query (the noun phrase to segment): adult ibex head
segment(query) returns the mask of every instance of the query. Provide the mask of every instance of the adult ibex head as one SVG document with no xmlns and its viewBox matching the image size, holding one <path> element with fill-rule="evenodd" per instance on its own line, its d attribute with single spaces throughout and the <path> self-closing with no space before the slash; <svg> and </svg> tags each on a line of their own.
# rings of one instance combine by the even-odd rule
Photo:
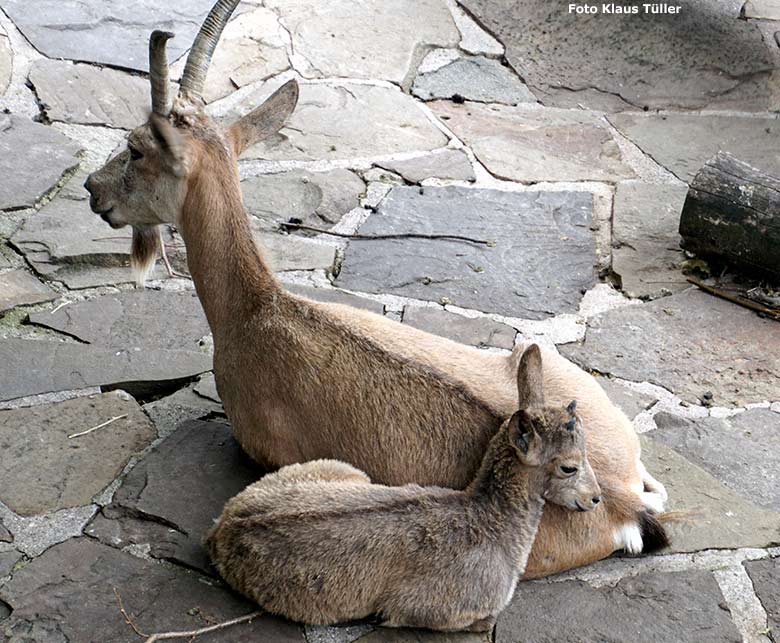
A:
<svg viewBox="0 0 780 643">
<path fill-rule="evenodd" d="M 160 224 L 177 222 L 184 206 L 193 181 L 203 172 L 217 173 L 215 178 L 222 187 L 238 187 L 237 157 L 249 146 L 277 132 L 297 104 L 298 87 L 294 79 L 285 84 L 260 106 L 226 129 L 218 125 L 205 113 L 202 93 L 211 59 L 221 34 L 240 0 L 218 0 L 205 20 L 190 51 L 181 80 L 178 95 L 171 101 L 166 50 L 167 41 L 174 36 L 169 32 L 153 31 L 149 45 L 152 112 L 148 121 L 130 133 L 126 149 L 88 177 L 85 186 L 91 196 L 90 207 L 115 229 L 131 224 L 133 228 L 132 262 L 135 271 L 142 274 L 151 267 L 159 247 L 159 237 L 155 227 Z"/>
</svg>

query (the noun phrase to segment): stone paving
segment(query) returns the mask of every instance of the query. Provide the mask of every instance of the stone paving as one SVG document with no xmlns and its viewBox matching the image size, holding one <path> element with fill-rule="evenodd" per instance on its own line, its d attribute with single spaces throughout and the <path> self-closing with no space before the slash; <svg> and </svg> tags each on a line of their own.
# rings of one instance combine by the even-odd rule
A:
<svg viewBox="0 0 780 643">
<path fill-rule="evenodd" d="M 356 623 L 339 628 L 306 627 L 269 617 L 197 640 L 329 643 L 581 641 L 777 641 L 780 636 L 780 324 L 689 287 L 676 228 L 688 181 L 718 149 L 780 174 L 780 4 L 772 0 L 686 0 L 680 16 L 573 16 L 560 0 L 364 0 L 248 0 L 241 4 L 216 54 L 206 93 L 212 115 L 228 120 L 248 111 L 291 76 L 302 83 L 300 105 L 282 133 L 248 150 L 241 162 L 244 195 L 254 230 L 283 283 L 300 295 L 357 306 L 485 350 L 506 351 L 524 339 L 543 342 L 592 372 L 641 433 L 644 462 L 670 491 L 670 509 L 688 513 L 671 527 L 673 547 L 657 556 L 617 557 L 552 578 L 523 584 L 491 635 L 442 635 Z M 252 611 L 252 606 L 223 587 L 211 568 L 199 541 L 227 499 L 262 474 L 235 444 L 213 383 L 210 333 L 190 282 L 156 268 L 146 291 L 134 290 L 129 269 L 129 232 L 109 230 L 88 208 L 83 179 L 115 152 L 148 111 L 146 44 L 151 28 L 175 30 L 170 49 L 174 74 L 211 0 L 183 0 L 173 9 L 152 1 L 38 0 L 0 0 L 0 472 L 0 641 L 88 642 L 141 641 L 122 616 L 119 601 L 142 633 L 199 627 Z M 491 244 L 411 239 L 349 241 L 320 234 L 283 234 L 278 225 L 291 218 L 340 233 L 461 233 Z M 176 269 L 187 270 L 181 239 L 173 229 L 165 236 Z"/>
</svg>

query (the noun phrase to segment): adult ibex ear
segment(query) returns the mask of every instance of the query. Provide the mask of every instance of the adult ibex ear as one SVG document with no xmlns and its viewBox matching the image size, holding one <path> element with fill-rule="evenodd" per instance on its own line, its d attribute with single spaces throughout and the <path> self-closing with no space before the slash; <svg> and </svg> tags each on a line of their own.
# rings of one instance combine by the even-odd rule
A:
<svg viewBox="0 0 780 643">
<path fill-rule="evenodd" d="M 541 352 L 538 345 L 532 343 L 522 354 L 518 367 L 517 379 L 518 389 L 519 408 L 523 409 L 544 406 L 544 401 Z"/>
<path fill-rule="evenodd" d="M 161 151 L 161 158 L 168 164 L 168 168 L 175 176 L 182 177 L 186 172 L 186 148 L 180 134 L 167 118 L 156 113 L 152 113 L 149 120 L 151 131 Z"/>
<path fill-rule="evenodd" d="M 232 125 L 229 130 L 229 136 L 237 157 L 248 147 L 277 133 L 282 127 L 295 108 L 299 95 L 299 89 L 297 81 L 293 79 L 286 83 L 274 93 L 261 105 Z"/>
</svg>

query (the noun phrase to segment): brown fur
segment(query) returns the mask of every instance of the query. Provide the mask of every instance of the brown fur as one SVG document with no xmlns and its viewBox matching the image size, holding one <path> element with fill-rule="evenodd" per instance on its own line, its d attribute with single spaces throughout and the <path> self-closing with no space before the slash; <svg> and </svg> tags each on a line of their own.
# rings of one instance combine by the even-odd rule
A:
<svg viewBox="0 0 780 643">
<path fill-rule="evenodd" d="M 464 491 L 414 485 L 390 487 L 370 483 L 366 475 L 347 464 L 326 459 L 285 467 L 257 482 L 228 502 L 222 515 L 206 540 L 215 565 L 229 584 L 275 614 L 313 624 L 330 624 L 377 615 L 384 625 L 418 627 L 440 630 L 488 631 L 510 599 L 527 560 L 546 498 L 560 502 L 559 490 L 566 488 L 588 507 L 599 491 L 592 473 L 585 480 L 575 476 L 561 477 L 561 464 L 589 471 L 582 429 L 572 412 L 560 407 L 541 407 L 541 360 L 536 345 L 529 348 L 518 372 L 520 394 L 529 404 L 506 421 L 491 441 L 475 478 Z"/>
<path fill-rule="evenodd" d="M 136 159 L 126 150 L 87 180 L 93 209 L 115 228 L 129 223 L 139 228 L 177 222 L 187 247 L 189 267 L 215 340 L 214 367 L 218 388 L 238 441 L 253 458 L 272 467 L 330 457 L 352 463 L 378 482 L 394 485 L 409 482 L 463 489 L 475 474 L 490 439 L 518 404 L 514 378 L 521 348 L 509 357 L 466 347 L 373 314 L 340 305 L 315 303 L 283 291 L 255 245 L 242 202 L 236 156 L 260 134 L 277 129 L 295 106 L 297 86 L 291 81 L 262 106 L 225 131 L 195 106 L 178 99 L 168 120 L 155 117 L 129 135 Z M 607 487 L 635 497 L 636 511 L 624 515 L 611 513 L 609 499 L 593 514 L 547 511 L 527 573 L 537 576 L 596 560 L 623 546 L 614 537 L 627 520 L 637 523 L 643 481 L 637 438 L 627 418 L 611 404 L 594 379 L 553 352 L 543 353 L 545 391 L 549 402 L 562 404 L 577 398 L 594 470 Z"/>
</svg>

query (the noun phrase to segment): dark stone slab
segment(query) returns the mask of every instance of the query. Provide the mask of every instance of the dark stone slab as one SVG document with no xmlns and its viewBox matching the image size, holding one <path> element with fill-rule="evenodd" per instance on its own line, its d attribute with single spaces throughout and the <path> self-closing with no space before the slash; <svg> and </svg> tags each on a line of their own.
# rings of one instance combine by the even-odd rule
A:
<svg viewBox="0 0 780 643">
<path fill-rule="evenodd" d="M 285 285 L 285 289 L 292 293 L 317 301 L 331 303 L 343 304 L 373 312 L 381 315 L 384 314 L 385 309 L 384 305 L 380 302 L 335 289 L 328 289 L 294 285 Z"/>
<path fill-rule="evenodd" d="M 571 14 L 566 0 L 461 0 L 461 4 L 483 25 L 505 45 L 507 59 L 545 104 L 570 107 L 580 104 L 588 108 L 615 110 L 632 107 L 700 109 L 714 107 L 764 111 L 770 107 L 770 74 L 775 65 L 757 26 L 738 19 L 743 0 L 686 0 L 679 14 L 657 15 L 643 13 L 641 1 L 633 0 L 615 4 L 638 7 L 639 15 Z M 602 3 L 591 3 L 600 9 Z"/>
<path fill-rule="evenodd" d="M 104 125 L 132 130 L 147 120 L 149 111 L 149 80 L 111 69 L 42 58 L 33 64 L 29 77 L 46 114 L 50 120 L 70 123 Z"/>
<path fill-rule="evenodd" d="M 438 101 L 430 104 L 434 112 L 462 140 L 472 148 L 476 156 L 494 176 L 507 180 L 523 182 L 562 181 L 616 181 L 635 177 L 634 171 L 627 165 L 620 149 L 601 114 L 582 110 L 569 110 L 520 106 L 487 105 L 471 102 L 461 105 L 447 101 Z"/>
<path fill-rule="evenodd" d="M 488 103 L 500 103 L 510 105 L 522 103 L 535 103 L 536 99 L 519 77 L 508 67 L 503 65 L 497 60 L 479 56 L 461 57 L 436 70 L 418 75 L 413 84 L 412 93 L 423 100 L 429 100 L 441 98 L 446 99 L 456 96 L 472 101 Z"/>
<path fill-rule="evenodd" d="M 631 297 L 653 297 L 686 289 L 688 284 L 679 267 L 685 258 L 680 247 L 680 237 L 678 232 L 681 210 L 687 194 L 687 186 L 647 184 L 632 181 L 618 183 L 613 209 L 612 236 L 612 271 L 620 280 L 621 290 Z"/>
<path fill-rule="evenodd" d="M 30 11 L 26 0 L 2 0 L 0 6 L 35 47 L 49 58 L 64 58 L 144 71 L 148 70 L 149 35 L 155 28 L 175 32 L 176 38 L 170 41 L 168 47 L 169 60 L 175 60 L 189 48 L 203 20 L 213 4 L 211 0 L 186 0 L 173 6 L 159 4 L 153 0 L 139 0 L 129 3 L 112 0 L 96 3 L 89 0 L 71 0 L 65 4 L 57 0 L 38 0 L 34 11 Z"/>
<path fill-rule="evenodd" d="M 110 295 L 67 305 L 53 313 L 46 311 L 29 315 L 31 323 L 49 328 L 97 346 L 147 350 L 160 348 L 198 350 L 198 341 L 210 332 L 197 295 L 194 291 L 174 292 L 170 291 L 139 290 Z"/>
<path fill-rule="evenodd" d="M 597 381 L 607 394 L 612 403 L 619 407 L 632 421 L 638 414 L 652 406 L 659 399 L 654 396 L 638 392 L 616 382 L 612 379 L 607 377 L 598 377 Z"/>
<path fill-rule="evenodd" d="M 589 642 L 617 641 L 650 642 L 708 641 L 714 643 L 735 643 L 743 640 L 731 619 L 718 585 L 710 571 L 687 571 L 676 573 L 650 573 L 622 579 L 613 587 L 593 588 L 581 580 L 551 583 L 520 583 L 510 604 L 497 620 L 495 643 L 572 641 Z"/>
<path fill-rule="evenodd" d="M 774 176 L 780 175 L 780 161 L 775 143 L 780 135 L 780 120 L 773 118 L 756 118 L 732 116 L 671 114 L 659 115 L 617 114 L 609 117 L 610 122 L 623 134 L 661 165 L 669 170 L 682 180 L 690 183 L 696 173 L 706 162 L 720 151 L 729 153 L 757 168 Z"/>
<path fill-rule="evenodd" d="M 0 596 L 14 609 L 11 617 L 0 623 L 0 632 L 14 640 L 50 642 L 88 642 L 137 643 L 140 639 L 126 621 L 119 608 L 118 594 L 127 613 L 140 632 L 149 633 L 196 629 L 241 616 L 256 610 L 254 606 L 212 581 L 206 582 L 197 574 L 143 560 L 87 538 L 79 538 L 54 546 L 21 570 L 0 591 Z M 248 624 L 233 626 L 201 640 L 234 643 L 250 640 L 260 643 L 305 643 L 299 626 L 264 615 Z"/>
<path fill-rule="evenodd" d="M 683 512 L 680 520 L 673 520 L 665 525 L 671 537 L 671 546 L 668 552 L 693 552 L 711 549 L 762 548 L 777 545 L 780 541 L 780 513 L 769 511 L 757 506 L 743 496 L 728 488 L 702 468 L 694 464 L 672 449 L 653 439 L 654 431 L 640 436 L 643 462 L 651 474 L 664 483 L 669 495 L 667 510 Z"/>
<path fill-rule="evenodd" d="M 18 306 L 46 302 L 56 298 L 57 294 L 26 271 L 22 270 L 14 270 L 0 274 L 0 314 Z"/>
<path fill-rule="evenodd" d="M 435 632 L 402 628 L 384 628 L 380 627 L 356 640 L 362 643 L 491 643 L 491 633 Z"/>
<path fill-rule="evenodd" d="M 658 429 L 652 432 L 652 438 L 670 447 L 710 473 L 728 487 L 757 505 L 780 513 L 780 415 L 767 409 L 754 409 L 724 419 L 704 418 L 689 421 L 664 412 L 654 416 Z"/>
<path fill-rule="evenodd" d="M 56 185 L 64 173 L 78 165 L 80 148 L 77 144 L 52 128 L 15 116 L 1 115 L 0 120 L 0 176 L 4 177 L 0 185 L 0 209 L 22 208 L 31 207 L 48 191 Z"/>
<path fill-rule="evenodd" d="M 448 180 L 474 181 L 476 177 L 471 163 L 465 153 L 461 150 L 444 149 L 446 150 L 436 151 L 426 155 L 405 160 L 385 161 L 378 163 L 379 167 L 395 172 L 411 183 L 418 183 L 429 178 L 436 178 Z"/>
<path fill-rule="evenodd" d="M 506 192 L 453 187 L 427 188 L 395 187 L 383 201 L 377 213 L 370 216 L 360 229 L 361 234 L 419 233 L 464 235 L 471 238 L 496 241 L 493 247 L 458 241 L 406 239 L 378 240 L 355 240 L 350 242 L 336 285 L 357 291 L 394 294 L 426 300 L 452 303 L 464 307 L 516 317 L 542 319 L 559 313 L 576 311 L 583 291 L 595 283 L 595 243 L 590 229 L 592 202 L 590 195 L 576 192 Z"/>
<path fill-rule="evenodd" d="M 102 395 L 78 398 L 64 402 L 0 411 L 0 468 L 3 472 L 3 483 L 0 489 L 0 500 L 16 513 L 23 516 L 52 513 L 61 509 L 86 505 L 119 475 L 131 456 L 143 450 L 157 436 L 154 428 L 137 403 L 124 394 L 114 392 Z M 72 437 L 106 422 L 110 423 L 85 435 Z"/>
<path fill-rule="evenodd" d="M 0 578 L 9 575 L 12 571 L 17 563 L 21 560 L 22 556 L 20 552 L 13 550 L 10 551 L 0 552 Z M 2 616 L 0 611 L 0 620 L 2 620 Z"/>
<path fill-rule="evenodd" d="M 0 371 L 0 400 L 7 400 L 45 393 L 99 386 L 109 389 L 121 388 L 137 396 L 144 396 L 153 391 L 159 393 L 212 368 L 211 355 L 194 351 L 170 350 L 143 351 L 110 349 L 69 343 L 15 339 L 0 339 L 0 363 L 5 365 Z"/>
<path fill-rule="evenodd" d="M 696 290 L 689 291 L 637 306 L 629 306 L 607 312 L 590 319 L 584 343 L 561 346 L 561 353 L 586 368 L 632 381 L 647 381 L 667 388 L 690 402 L 697 402 L 705 392 L 711 392 L 713 404 L 722 406 L 774 400 L 780 387 L 780 355 L 766 347 L 780 345 L 780 323 L 760 318 L 754 313 L 731 303 Z"/>
<path fill-rule="evenodd" d="M 455 341 L 480 347 L 495 347 L 510 350 L 514 347 L 514 342 L 517 331 L 512 327 L 484 318 L 467 318 L 457 314 L 429 307 L 411 306 L 405 306 L 403 314 L 403 323 L 428 332 L 446 337 Z"/>
<path fill-rule="evenodd" d="M 166 396 L 143 405 L 144 412 L 148 415 L 153 422 L 160 437 L 166 437 L 175 431 L 177 427 L 185 421 L 217 416 L 225 417 L 224 410 L 213 386 L 213 375 L 208 374 L 203 376 L 197 384 L 180 389 L 171 395 Z M 204 386 L 204 380 L 212 384 L 214 398 L 204 395 L 208 386 Z"/>
<path fill-rule="evenodd" d="M 220 513 L 227 500 L 261 477 L 264 472 L 246 456 L 232 437 L 229 424 L 215 422 L 191 421 L 184 423 L 131 471 L 115 494 L 112 504 L 104 510 L 104 516 L 120 523 L 109 528 L 104 523 L 95 534 L 113 545 L 112 538 L 121 542 L 150 543 L 152 556 L 181 562 L 211 573 L 208 557 L 201 544 L 202 539 Z"/>
<path fill-rule="evenodd" d="M 767 613 L 770 630 L 769 635 L 774 642 L 780 634 L 780 559 L 775 558 L 748 562 L 744 564 L 753 584 L 754 589 Z"/>
<path fill-rule="evenodd" d="M 312 172 L 297 170 L 276 174 L 263 175 L 244 179 L 241 184 L 245 205 L 249 213 L 258 218 L 265 229 L 275 229 L 279 224 L 293 218 L 301 219 L 303 223 L 317 227 L 328 227 L 340 221 L 344 214 L 360 205 L 359 198 L 365 191 L 365 184 L 362 179 L 352 172 L 344 169 L 337 169 L 326 172 Z"/>
</svg>

